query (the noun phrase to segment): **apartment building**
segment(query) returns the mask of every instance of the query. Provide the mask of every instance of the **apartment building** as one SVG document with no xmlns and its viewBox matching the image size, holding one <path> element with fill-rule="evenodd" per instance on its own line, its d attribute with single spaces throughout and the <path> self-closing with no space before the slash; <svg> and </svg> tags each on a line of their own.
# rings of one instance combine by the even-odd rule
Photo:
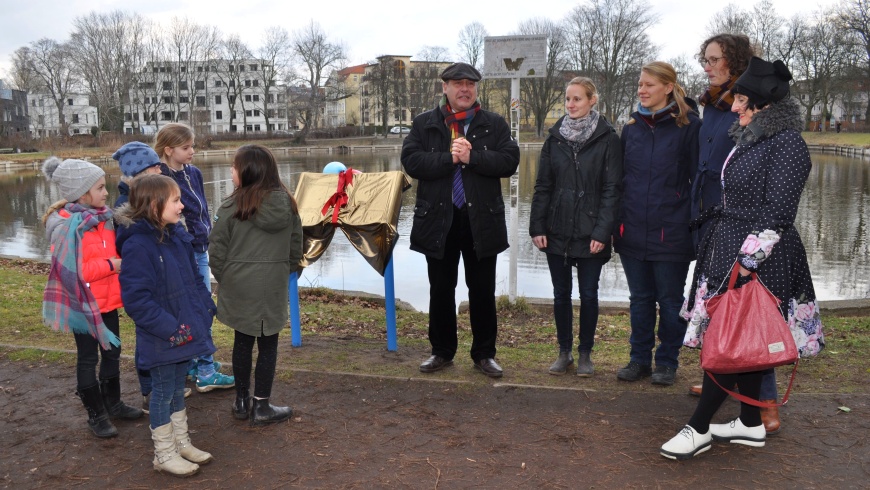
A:
<svg viewBox="0 0 870 490">
<path fill-rule="evenodd" d="M 325 85 L 326 101 L 324 125 L 331 128 L 346 126 L 359 126 L 362 122 L 360 85 L 365 74 L 366 64 L 361 64 L 336 71 L 330 76 Z"/>
<path fill-rule="evenodd" d="M 439 75 L 450 62 L 412 61 L 410 56 L 396 55 L 385 55 L 377 58 L 377 62 L 366 65 L 360 88 L 362 124 L 388 128 L 395 125 L 409 125 L 416 115 L 434 108 L 442 93 L 442 82 Z"/>
<path fill-rule="evenodd" d="M 56 136 L 61 134 L 62 128 L 58 107 L 53 97 L 48 94 L 34 93 L 26 95 L 30 119 L 29 128 L 32 137 Z M 69 94 L 63 99 L 62 112 L 68 135 L 85 134 L 91 134 L 94 128 L 99 128 L 98 109 L 90 103 L 90 97 L 86 94 Z"/>
<path fill-rule="evenodd" d="M 4 81 L 0 79 L 0 136 L 11 136 L 20 133 L 26 134 L 29 130 L 29 117 L 26 92 L 12 89 L 6 85 Z"/>
</svg>

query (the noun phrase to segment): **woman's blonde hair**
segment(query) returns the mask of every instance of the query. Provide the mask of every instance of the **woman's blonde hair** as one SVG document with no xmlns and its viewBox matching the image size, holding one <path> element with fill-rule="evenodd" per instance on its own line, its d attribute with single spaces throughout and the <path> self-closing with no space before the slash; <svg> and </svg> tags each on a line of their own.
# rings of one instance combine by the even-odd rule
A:
<svg viewBox="0 0 870 490">
<path fill-rule="evenodd" d="M 572 85 L 578 85 L 582 87 L 586 95 L 590 100 L 598 96 L 597 89 L 592 80 L 586 77 L 579 76 L 570 80 L 567 85 L 566 89 Z"/>
<path fill-rule="evenodd" d="M 664 85 L 673 84 L 673 90 L 668 96 L 668 104 L 675 101 L 678 110 L 673 114 L 678 127 L 689 125 L 689 114 L 692 110 L 685 100 L 686 94 L 684 89 L 677 81 L 677 73 L 673 66 L 668 63 L 660 61 L 654 61 L 643 66 L 641 71 L 651 76 Z M 632 118 L 631 122 L 635 121 Z"/>
<path fill-rule="evenodd" d="M 181 146 L 189 142 L 193 142 L 195 136 L 193 130 L 187 125 L 180 123 L 168 123 L 159 130 L 155 137 L 154 150 L 161 159 L 165 158 L 165 149 Z"/>
</svg>

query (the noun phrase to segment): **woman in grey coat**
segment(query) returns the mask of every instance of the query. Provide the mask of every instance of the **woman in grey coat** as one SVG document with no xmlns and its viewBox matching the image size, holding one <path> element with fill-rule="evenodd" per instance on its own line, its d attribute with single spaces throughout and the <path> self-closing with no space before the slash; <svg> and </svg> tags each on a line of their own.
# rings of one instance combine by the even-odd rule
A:
<svg viewBox="0 0 870 490">
<path fill-rule="evenodd" d="M 249 419 L 252 426 L 284 421 L 292 415 L 291 408 L 272 406 L 269 402 L 277 359 L 278 334 L 288 324 L 289 310 L 287 295 L 290 273 L 296 270 L 302 255 L 302 227 L 295 201 L 280 179 L 275 159 L 268 149 L 257 145 L 245 145 L 238 150 L 232 163 L 232 178 L 236 189 L 222 204 L 218 210 L 210 237 L 210 268 L 219 285 L 217 319 L 236 330 L 233 351 L 233 373 L 235 377 L 237 395 L 233 408 L 234 416 L 239 420 Z M 253 346 L 256 339 L 258 350 L 253 401 L 249 396 Z"/>
</svg>

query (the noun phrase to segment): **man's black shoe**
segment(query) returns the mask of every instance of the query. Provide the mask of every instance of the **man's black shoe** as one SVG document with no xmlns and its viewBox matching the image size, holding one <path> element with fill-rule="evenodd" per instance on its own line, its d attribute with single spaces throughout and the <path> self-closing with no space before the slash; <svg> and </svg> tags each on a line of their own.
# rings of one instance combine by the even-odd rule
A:
<svg viewBox="0 0 870 490">
<path fill-rule="evenodd" d="M 503 376 L 503 370 L 496 362 L 493 358 L 488 358 L 473 362 L 475 367 L 475 368 L 480 371 L 487 376 L 495 378 L 499 378 Z"/>
<path fill-rule="evenodd" d="M 420 372 L 426 373 L 430 373 L 438 371 L 453 364 L 453 360 L 448 360 L 436 355 L 432 355 L 422 363 L 419 367 Z"/>
<path fill-rule="evenodd" d="M 673 385 L 675 381 L 676 368 L 665 366 L 657 366 L 651 376 L 651 382 L 652 384 L 668 386 Z"/>
</svg>

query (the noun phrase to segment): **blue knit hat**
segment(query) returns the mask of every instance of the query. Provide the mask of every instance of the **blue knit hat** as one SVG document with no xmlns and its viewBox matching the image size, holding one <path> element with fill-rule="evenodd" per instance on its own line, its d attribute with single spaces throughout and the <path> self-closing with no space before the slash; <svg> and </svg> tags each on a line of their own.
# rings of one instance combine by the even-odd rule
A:
<svg viewBox="0 0 870 490">
<path fill-rule="evenodd" d="M 120 169 L 125 176 L 133 177 L 150 167 L 161 164 L 160 159 L 154 150 L 148 145 L 142 142 L 134 141 L 124 145 L 112 155 L 112 158 L 118 161 Z"/>
</svg>

